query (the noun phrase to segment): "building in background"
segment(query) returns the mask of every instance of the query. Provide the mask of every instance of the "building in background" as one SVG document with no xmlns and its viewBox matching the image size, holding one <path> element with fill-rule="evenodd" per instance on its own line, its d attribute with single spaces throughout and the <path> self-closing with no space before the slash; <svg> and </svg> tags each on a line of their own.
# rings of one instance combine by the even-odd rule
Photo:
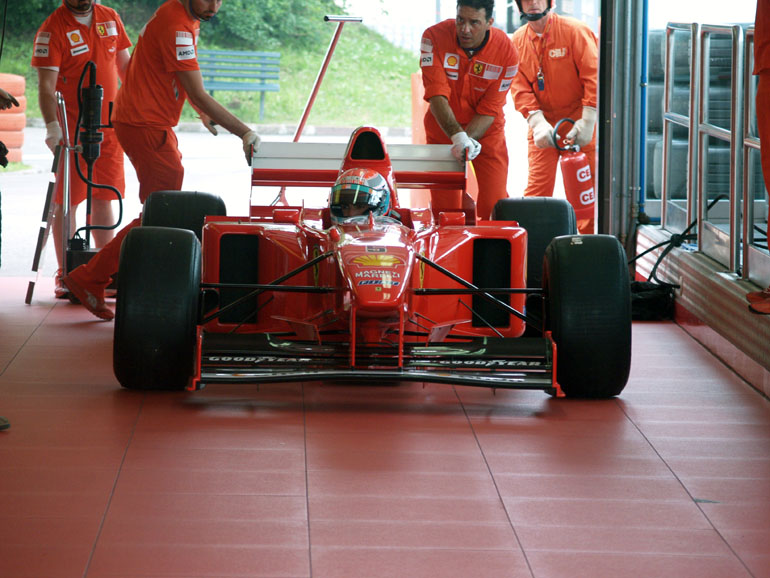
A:
<svg viewBox="0 0 770 578">
<path fill-rule="evenodd" d="M 418 53 L 421 35 L 426 28 L 439 21 L 454 17 L 456 10 L 456 0 L 434 0 L 419 2 L 411 0 L 390 0 L 386 2 L 367 0 L 341 0 L 340 3 L 349 15 L 362 16 L 364 25 L 378 32 L 393 44 L 416 54 Z M 586 22 L 598 33 L 600 4 L 601 0 L 553 0 L 557 12 L 575 17 Z M 520 24 L 517 7 L 514 0 L 496 0 L 495 25 L 511 34 Z"/>
<path fill-rule="evenodd" d="M 588 24 L 597 35 L 599 31 L 599 21 L 601 5 L 601 0 L 552 0 L 552 7 L 559 14 L 573 17 Z M 503 0 L 497 8 L 499 24 L 509 33 L 514 32 L 520 25 L 520 21 L 518 11 L 515 0 Z"/>
</svg>

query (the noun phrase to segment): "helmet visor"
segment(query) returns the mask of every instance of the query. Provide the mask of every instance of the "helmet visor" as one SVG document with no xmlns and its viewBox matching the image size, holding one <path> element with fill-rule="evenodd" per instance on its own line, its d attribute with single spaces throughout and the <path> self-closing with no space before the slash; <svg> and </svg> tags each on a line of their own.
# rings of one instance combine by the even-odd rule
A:
<svg viewBox="0 0 770 578">
<path fill-rule="evenodd" d="M 373 203 L 373 197 L 371 187 L 361 184 L 342 183 L 333 186 L 331 194 L 330 207 L 333 215 L 339 218 L 342 218 L 361 215 L 367 213 L 375 207 L 377 203 Z"/>
<path fill-rule="evenodd" d="M 369 205 L 372 188 L 362 184 L 341 183 L 333 186 L 331 196 L 331 206 L 346 205 Z"/>
</svg>

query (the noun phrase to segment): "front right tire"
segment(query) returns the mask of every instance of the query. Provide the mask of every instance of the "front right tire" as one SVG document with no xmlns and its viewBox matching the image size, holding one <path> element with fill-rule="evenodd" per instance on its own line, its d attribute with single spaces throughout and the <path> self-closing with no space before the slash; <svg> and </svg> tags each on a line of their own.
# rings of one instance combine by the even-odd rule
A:
<svg viewBox="0 0 770 578">
<path fill-rule="evenodd" d="M 630 282 L 624 249 L 615 237 L 608 235 L 575 235 L 555 238 L 548 246 L 545 253 L 543 279 L 546 303 L 546 329 L 550 330 L 557 349 L 557 380 L 567 397 L 608 398 L 618 395 L 625 386 L 630 372 L 631 356 L 631 307 Z"/>
<path fill-rule="evenodd" d="M 186 387 L 194 371 L 195 341 L 198 320 L 201 270 L 201 245 L 192 230 L 145 226 L 132 229 L 123 241 L 120 258 L 113 347 L 113 367 L 115 375 L 122 386 L 129 389 L 152 390 L 180 390 Z"/>
</svg>

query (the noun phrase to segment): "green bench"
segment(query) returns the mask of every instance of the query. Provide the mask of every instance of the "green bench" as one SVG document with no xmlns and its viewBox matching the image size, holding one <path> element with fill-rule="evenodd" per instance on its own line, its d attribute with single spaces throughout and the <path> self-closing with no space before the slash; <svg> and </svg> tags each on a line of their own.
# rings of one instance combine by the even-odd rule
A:
<svg viewBox="0 0 770 578">
<path fill-rule="evenodd" d="M 263 52 L 199 49 L 197 58 L 205 88 L 213 97 L 214 91 L 246 91 L 261 92 L 260 101 L 259 120 L 263 121 L 264 113 L 265 92 L 279 92 L 279 75 L 280 53 L 272 52 Z"/>
</svg>

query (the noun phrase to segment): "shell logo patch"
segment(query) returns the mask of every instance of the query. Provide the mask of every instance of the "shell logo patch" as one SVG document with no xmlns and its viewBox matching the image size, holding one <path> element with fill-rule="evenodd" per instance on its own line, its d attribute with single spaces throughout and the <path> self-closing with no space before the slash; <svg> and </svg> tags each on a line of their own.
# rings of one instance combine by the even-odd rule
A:
<svg viewBox="0 0 770 578">
<path fill-rule="evenodd" d="M 84 39 L 79 30 L 75 30 L 66 33 L 70 43 L 72 46 L 76 46 L 84 42 Z"/>
<path fill-rule="evenodd" d="M 369 267 L 392 267 L 398 265 L 402 265 L 403 261 L 397 257 L 389 254 L 368 254 L 359 256 L 353 259 L 352 263 L 362 266 Z"/>
<path fill-rule="evenodd" d="M 459 61 L 460 63 L 459 55 L 451 53 L 447 53 L 444 58 L 444 68 L 456 70 L 459 69 Z"/>
</svg>

